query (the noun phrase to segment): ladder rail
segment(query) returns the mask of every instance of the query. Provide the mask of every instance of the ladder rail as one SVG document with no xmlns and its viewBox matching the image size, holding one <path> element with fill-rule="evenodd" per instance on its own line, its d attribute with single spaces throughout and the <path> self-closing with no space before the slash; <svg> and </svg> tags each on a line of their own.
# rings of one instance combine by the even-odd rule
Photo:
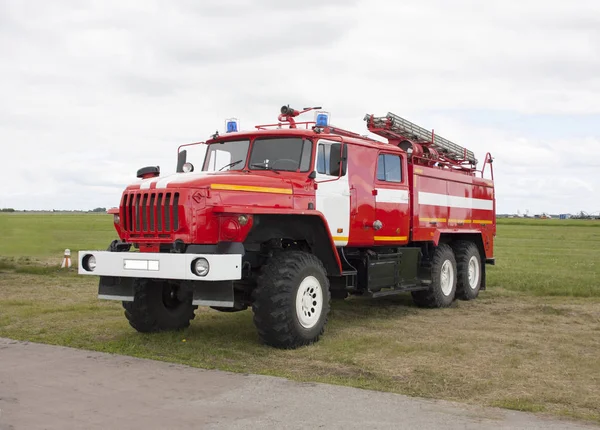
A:
<svg viewBox="0 0 600 430">
<path fill-rule="evenodd" d="M 393 133 L 403 136 L 408 139 L 418 142 L 428 143 L 441 154 L 448 156 L 456 161 L 467 161 L 475 166 L 478 162 L 473 152 L 440 136 L 401 117 L 390 112 L 384 117 L 376 117 L 369 115 L 365 115 L 365 120 L 370 121 L 373 126 L 384 131 L 388 130 Z M 391 137 L 389 134 L 381 133 L 385 137 Z"/>
</svg>

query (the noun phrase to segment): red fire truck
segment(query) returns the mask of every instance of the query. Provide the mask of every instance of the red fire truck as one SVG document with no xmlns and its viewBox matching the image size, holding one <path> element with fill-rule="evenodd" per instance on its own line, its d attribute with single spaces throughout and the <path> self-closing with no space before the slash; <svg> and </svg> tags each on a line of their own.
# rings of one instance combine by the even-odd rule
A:
<svg viewBox="0 0 600 430">
<path fill-rule="evenodd" d="M 392 113 L 380 117 L 365 115 L 367 130 L 384 138 L 386 142 L 331 126 L 329 113 L 313 107 L 298 111 L 284 105 L 276 123 L 257 126 L 252 131 L 238 131 L 237 120 L 226 121 L 226 131 L 202 142 L 180 146 L 176 173 L 162 178 L 158 167 L 148 166 L 137 171 L 138 181 L 125 188 L 119 208 L 111 211 L 119 238 L 103 251 L 79 251 L 79 274 L 99 276 L 99 299 L 121 300 L 131 327 L 143 333 L 187 328 L 198 306 L 207 306 L 223 312 L 241 311 L 251 307 L 259 336 L 263 343 L 280 348 L 294 348 L 317 341 L 325 329 L 332 298 L 344 299 L 350 295 L 373 297 L 410 292 L 416 305 L 426 307 L 448 307 L 457 299 L 472 300 L 486 287 L 486 264 L 494 264 L 493 244 L 496 230 L 492 156 L 488 153 L 479 171 L 474 153 Z M 297 115 L 314 110 L 313 122 L 296 122 Z M 191 149 L 205 148 L 202 158 L 189 157 Z M 484 178 L 488 164 L 490 179 Z"/>
</svg>

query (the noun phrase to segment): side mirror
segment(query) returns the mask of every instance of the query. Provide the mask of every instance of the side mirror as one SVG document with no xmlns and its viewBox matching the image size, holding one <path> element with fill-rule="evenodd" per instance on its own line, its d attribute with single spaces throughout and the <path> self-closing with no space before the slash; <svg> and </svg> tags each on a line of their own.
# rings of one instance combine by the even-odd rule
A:
<svg viewBox="0 0 600 430">
<path fill-rule="evenodd" d="M 329 166 L 330 175 L 335 176 L 343 176 L 346 174 L 347 164 L 347 145 L 343 145 L 340 143 L 335 143 L 331 145 L 330 159 Z"/>
<path fill-rule="evenodd" d="M 180 173 L 183 172 L 183 167 L 186 162 L 187 156 L 187 150 L 183 150 L 178 153 L 178 158 L 176 172 Z"/>
<path fill-rule="evenodd" d="M 182 173 L 183 171 L 183 164 L 184 166 L 186 159 L 187 161 L 187 150 L 183 149 L 185 150 L 179 152 L 179 154 L 177 154 L 177 168 L 176 172 L 178 173 Z"/>
</svg>

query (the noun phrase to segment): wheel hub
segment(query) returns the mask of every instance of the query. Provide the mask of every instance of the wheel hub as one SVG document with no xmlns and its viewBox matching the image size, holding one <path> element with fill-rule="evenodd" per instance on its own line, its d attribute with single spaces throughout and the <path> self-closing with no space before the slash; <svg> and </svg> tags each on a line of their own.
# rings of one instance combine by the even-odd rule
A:
<svg viewBox="0 0 600 430">
<path fill-rule="evenodd" d="M 441 290 L 444 295 L 449 296 L 451 293 L 454 281 L 454 272 L 452 264 L 449 260 L 445 260 L 443 264 L 441 269 L 440 278 Z"/>
<path fill-rule="evenodd" d="M 323 294 L 320 282 L 313 276 L 308 276 L 302 280 L 297 292 L 296 299 L 296 312 L 300 325 L 309 329 L 315 326 L 319 320 L 321 315 L 323 304 Z"/>
<path fill-rule="evenodd" d="M 304 294 L 302 307 L 303 305 L 303 310 L 307 310 L 308 311 L 311 309 L 313 300 L 312 302 L 313 297 L 309 294 L 305 292 Z"/>
<path fill-rule="evenodd" d="M 478 260 L 476 256 L 472 256 L 469 261 L 468 266 L 468 279 L 469 285 L 471 289 L 476 289 L 479 281 L 479 264 Z"/>
<path fill-rule="evenodd" d="M 175 309 L 182 303 L 179 299 L 178 293 L 178 289 L 176 286 L 165 283 L 163 286 L 162 299 L 163 297 L 163 303 L 167 309 Z"/>
</svg>

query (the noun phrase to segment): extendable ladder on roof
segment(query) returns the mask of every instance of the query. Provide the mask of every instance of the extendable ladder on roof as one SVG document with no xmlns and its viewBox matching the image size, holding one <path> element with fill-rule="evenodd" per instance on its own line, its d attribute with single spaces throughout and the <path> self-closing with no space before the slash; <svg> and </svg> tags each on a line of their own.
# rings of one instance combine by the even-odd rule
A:
<svg viewBox="0 0 600 430">
<path fill-rule="evenodd" d="M 467 161 L 475 166 L 478 163 L 473 152 L 442 137 L 399 116 L 389 112 L 385 117 L 377 117 L 370 115 L 366 115 L 364 119 L 368 122 L 369 129 L 373 132 L 387 138 L 398 139 L 399 136 L 417 143 L 422 143 L 432 147 L 439 153 L 448 158 L 458 161 Z"/>
</svg>

